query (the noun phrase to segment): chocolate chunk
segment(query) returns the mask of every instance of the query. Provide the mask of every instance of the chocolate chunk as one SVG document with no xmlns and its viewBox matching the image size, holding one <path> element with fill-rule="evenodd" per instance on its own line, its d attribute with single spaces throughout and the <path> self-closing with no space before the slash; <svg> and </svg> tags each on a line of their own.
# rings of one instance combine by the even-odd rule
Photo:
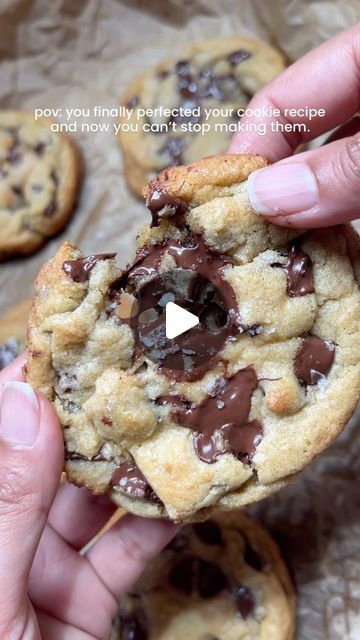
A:
<svg viewBox="0 0 360 640">
<path fill-rule="evenodd" d="M 329 341 L 325 341 L 316 336 L 306 336 L 301 342 L 294 361 L 294 370 L 296 375 L 300 382 L 309 385 L 315 385 L 320 379 L 328 374 L 333 363 L 335 352 L 335 346 L 333 342 Z"/>
<path fill-rule="evenodd" d="M 65 461 L 78 461 L 93 462 L 106 461 L 106 459 L 100 452 L 91 458 L 89 458 L 79 452 L 74 451 L 70 451 L 66 449 L 65 450 Z"/>
<path fill-rule="evenodd" d="M 98 261 L 103 260 L 111 259 L 115 257 L 117 253 L 106 253 L 102 254 L 93 255 L 83 258 L 75 260 L 65 261 L 62 266 L 63 269 L 68 276 L 74 281 L 80 283 L 86 282 L 89 278 L 91 272 Z"/>
<path fill-rule="evenodd" d="M 251 55 L 248 51 L 244 50 L 237 50 L 232 53 L 228 56 L 228 60 L 231 64 L 235 65 L 251 57 Z"/>
<path fill-rule="evenodd" d="M 198 406 L 185 406 L 179 402 L 179 396 L 170 396 L 170 403 L 176 398 L 172 411 L 173 418 L 177 423 L 194 430 L 194 445 L 200 459 L 208 463 L 214 463 L 220 454 L 231 453 L 245 464 L 251 463 L 256 448 L 261 441 L 263 433 L 261 424 L 255 420 L 248 422 L 251 405 L 251 397 L 257 386 L 258 380 L 255 372 L 250 366 L 239 371 L 226 381 L 225 386 L 215 395 L 206 397 Z"/>
<path fill-rule="evenodd" d="M 12 362 L 19 354 L 19 346 L 15 338 L 11 338 L 4 343 L 0 344 L 0 370 Z"/>
<path fill-rule="evenodd" d="M 250 543 L 249 540 L 246 540 L 244 555 L 244 559 L 247 564 L 257 571 L 261 571 L 266 566 L 266 562 L 254 548 Z"/>
<path fill-rule="evenodd" d="M 159 149 L 159 153 L 163 154 L 167 153 L 171 159 L 169 166 L 178 166 L 185 163 L 182 155 L 185 145 L 185 140 L 180 137 L 175 138 L 169 138 L 163 146 Z"/>
<path fill-rule="evenodd" d="M 247 586 L 241 585 L 237 589 L 235 595 L 235 599 L 237 611 L 240 617 L 247 619 L 253 612 L 256 604 L 254 595 L 250 589 Z"/>
<path fill-rule="evenodd" d="M 228 582 L 226 577 L 218 565 L 212 562 L 206 561 L 199 557 L 192 555 L 183 559 L 171 569 L 169 576 L 169 581 L 172 586 L 188 595 L 196 594 L 204 599 L 208 599 L 215 596 L 228 586 Z"/>
<path fill-rule="evenodd" d="M 45 143 L 41 142 L 40 141 L 33 149 L 34 151 L 37 155 L 42 156 L 44 152 L 46 146 Z"/>
<path fill-rule="evenodd" d="M 308 255 L 304 253 L 298 243 L 293 243 L 288 254 L 288 260 L 284 268 L 287 279 L 287 293 L 289 297 L 299 297 L 307 294 L 314 293 L 313 275 L 312 260 Z"/>
<path fill-rule="evenodd" d="M 167 218 L 169 213 L 173 216 L 178 215 L 182 215 L 186 213 L 188 206 L 184 201 L 170 194 L 157 189 L 155 189 L 147 199 L 146 204 L 152 215 L 153 220 L 151 226 L 158 226 L 159 222 L 159 214 L 162 209 L 166 208 Z"/>
<path fill-rule="evenodd" d="M 137 353 L 144 353 L 157 364 L 164 374 L 174 379 L 182 379 L 191 380 L 200 379 L 212 365 L 216 356 L 227 340 L 243 330 L 240 323 L 235 295 L 231 285 L 224 279 L 223 268 L 233 263 L 229 257 L 211 251 L 205 244 L 201 236 L 190 234 L 185 244 L 172 240 L 143 247 L 119 280 L 112 285 L 110 293 L 111 298 L 121 300 L 121 292 L 135 289 L 134 293 L 137 303 L 137 313 L 127 320 L 133 331 Z M 166 303 L 172 301 L 198 316 L 201 322 L 192 329 L 171 340 L 166 338 Z M 137 282 L 138 277 L 148 275 L 156 275 L 159 270 L 165 253 L 169 254 L 176 264 L 176 268 L 158 275 L 141 286 Z M 145 323 L 140 321 L 149 310 L 154 310 L 153 314 L 146 314 L 149 321 Z"/>
<path fill-rule="evenodd" d="M 195 532 L 198 537 L 204 544 L 211 545 L 219 545 L 223 543 L 223 540 L 221 530 L 217 523 L 213 520 L 206 520 L 208 521 L 195 523 L 193 526 Z"/>
<path fill-rule="evenodd" d="M 133 498 L 143 499 L 155 502 L 159 500 L 157 496 L 142 473 L 133 460 L 126 460 L 115 469 L 112 478 L 112 487 Z"/>
<path fill-rule="evenodd" d="M 13 146 L 9 151 L 6 157 L 7 161 L 12 164 L 16 164 L 22 159 L 22 155 L 21 146 L 19 142 L 16 142 Z"/>
<path fill-rule="evenodd" d="M 134 95 L 128 100 L 125 106 L 128 108 L 133 108 L 139 104 L 139 97 L 136 95 Z"/>
<path fill-rule="evenodd" d="M 51 217 L 56 213 L 57 209 L 57 202 L 56 197 L 53 197 L 49 203 L 44 210 L 43 214 L 44 214 L 45 217 Z"/>
<path fill-rule="evenodd" d="M 121 640 L 148 640 L 149 636 L 148 631 L 148 626 L 146 617 L 145 613 L 141 610 L 136 610 L 132 612 L 127 614 L 121 614 L 120 618 Z"/>
<path fill-rule="evenodd" d="M 23 199 L 24 197 L 24 192 L 22 186 L 18 185 L 12 185 L 11 189 L 15 195 L 19 196 L 18 197 Z"/>
</svg>

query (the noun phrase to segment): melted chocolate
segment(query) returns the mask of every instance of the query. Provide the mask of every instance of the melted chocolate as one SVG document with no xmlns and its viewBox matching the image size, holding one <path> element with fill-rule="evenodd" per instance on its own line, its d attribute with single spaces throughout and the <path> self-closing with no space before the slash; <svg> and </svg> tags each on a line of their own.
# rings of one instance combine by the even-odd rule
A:
<svg viewBox="0 0 360 640">
<path fill-rule="evenodd" d="M 146 204 L 152 215 L 152 226 L 158 226 L 159 222 L 159 212 L 165 207 L 171 212 L 171 216 L 182 215 L 186 213 L 188 206 L 184 201 L 170 194 L 157 189 L 154 189 L 151 193 L 146 202 Z"/>
<path fill-rule="evenodd" d="M 121 614 L 120 618 L 121 628 L 121 640 L 148 640 L 149 635 L 148 630 L 147 620 L 145 614 L 142 610 L 136 610 L 131 613 L 125 614 Z"/>
<path fill-rule="evenodd" d="M 143 352 L 158 365 L 165 374 L 174 379 L 197 380 L 212 366 L 214 359 L 227 340 L 242 331 L 239 319 L 235 295 L 231 285 L 224 279 L 223 268 L 233 263 L 228 257 L 211 251 L 205 244 L 199 234 L 190 237 L 185 247 L 175 240 L 149 245 L 141 250 L 133 263 L 112 288 L 111 297 L 121 296 L 121 291 L 133 289 L 137 304 L 137 312 L 126 320 L 133 330 L 137 352 Z M 171 340 L 166 338 L 166 306 L 167 302 L 174 302 L 198 316 L 200 321 L 196 327 Z M 176 265 L 175 269 L 158 274 L 162 260 L 166 252 L 173 258 Z M 148 275 L 155 277 L 141 286 L 136 281 L 137 277 Z"/>
<path fill-rule="evenodd" d="M 115 469 L 112 478 L 112 487 L 133 498 L 143 499 L 155 502 L 159 500 L 157 496 L 140 470 L 132 460 L 126 460 Z"/>
<path fill-rule="evenodd" d="M 302 340 L 294 360 L 294 370 L 297 377 L 302 384 L 313 385 L 317 383 L 320 379 L 328 374 L 333 363 L 335 352 L 335 346 L 333 342 L 329 341 L 325 341 L 316 336 L 308 336 Z"/>
<path fill-rule="evenodd" d="M 237 589 L 235 595 L 236 608 L 238 613 L 243 619 L 247 619 L 253 612 L 256 604 L 254 595 L 250 589 L 247 586 L 241 585 Z"/>
<path fill-rule="evenodd" d="M 117 253 L 105 253 L 103 254 L 92 255 L 81 259 L 65 261 L 62 266 L 63 269 L 68 276 L 74 281 L 80 283 L 86 282 L 89 278 L 91 272 L 98 261 L 103 260 L 111 259 L 115 257 Z"/>
<path fill-rule="evenodd" d="M 216 522 L 212 520 L 206 520 L 208 521 L 195 523 L 193 526 L 195 532 L 197 536 L 204 544 L 209 545 L 219 545 L 223 543 L 222 533 L 220 528 Z"/>
<path fill-rule="evenodd" d="M 288 260 L 284 268 L 287 280 L 287 293 L 289 297 L 299 297 L 314 292 L 312 261 L 308 255 L 304 253 L 298 243 L 293 243 L 288 254 Z"/>
<path fill-rule="evenodd" d="M 226 577 L 218 565 L 212 562 L 206 561 L 196 555 L 191 555 L 186 557 L 173 567 L 170 572 L 169 577 L 170 585 L 188 595 L 196 594 L 204 599 L 208 599 L 215 596 L 228 586 L 228 582 Z"/>
<path fill-rule="evenodd" d="M 196 451 L 200 459 L 208 463 L 214 463 L 220 454 L 231 453 L 245 464 L 250 464 L 257 446 L 261 441 L 263 432 L 261 424 L 255 420 L 248 422 L 251 405 L 251 397 L 257 386 L 258 380 L 255 372 L 250 366 L 239 371 L 230 378 L 226 380 L 224 385 L 214 396 L 209 396 L 198 405 L 193 407 L 186 403 L 178 396 L 168 396 L 169 402 L 173 407 L 171 412 L 173 418 L 177 423 L 194 431 L 194 443 Z"/>
</svg>

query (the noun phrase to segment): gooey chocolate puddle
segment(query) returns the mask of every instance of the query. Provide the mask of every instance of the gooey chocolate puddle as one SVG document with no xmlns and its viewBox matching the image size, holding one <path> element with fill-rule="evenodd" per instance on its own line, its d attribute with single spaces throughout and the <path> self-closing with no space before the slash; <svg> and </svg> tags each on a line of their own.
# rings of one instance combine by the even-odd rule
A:
<svg viewBox="0 0 360 640">
<path fill-rule="evenodd" d="M 172 586 L 177 589 L 188 595 L 195 594 L 204 599 L 208 599 L 216 596 L 223 590 L 228 587 L 228 582 L 226 576 L 218 565 L 194 555 L 189 555 L 176 564 L 171 570 L 169 576 L 169 581 Z"/>
<path fill-rule="evenodd" d="M 250 366 L 239 371 L 229 378 L 224 380 L 224 384 L 213 396 L 209 396 L 196 406 L 192 406 L 187 400 L 180 396 L 165 395 L 157 397 L 157 403 L 161 405 L 170 405 L 171 414 L 175 422 L 194 431 L 194 444 L 198 457 L 203 461 L 210 464 L 215 463 L 219 456 L 229 452 L 245 464 L 250 464 L 255 453 L 256 448 L 262 439 L 263 433 L 262 425 L 256 420 L 248 421 L 251 405 L 252 395 L 258 384 L 258 380 L 255 372 Z"/>
<path fill-rule="evenodd" d="M 328 374 L 333 364 L 335 353 L 335 346 L 333 342 L 329 341 L 325 341 L 316 336 L 311 335 L 304 338 L 301 342 L 294 361 L 294 370 L 297 377 L 302 384 L 309 385 L 314 385 L 322 378 Z"/>
<path fill-rule="evenodd" d="M 198 380 L 214 364 L 214 360 L 228 339 L 243 331 L 239 318 L 235 294 L 230 284 L 225 280 L 223 271 L 226 266 L 232 265 L 232 261 L 227 256 L 216 253 L 207 247 L 199 234 L 189 234 L 184 245 L 175 239 L 142 247 L 134 261 L 112 287 L 111 295 L 115 302 L 121 300 L 121 294 L 127 292 L 135 296 L 137 310 L 128 318 L 122 318 L 132 329 L 135 341 L 135 358 L 141 351 L 155 362 L 164 374 L 175 380 Z M 195 327 L 171 340 L 166 337 L 166 304 L 171 301 L 200 317 L 200 323 Z M 159 274 L 160 266 L 165 253 L 173 258 L 176 268 Z M 150 280 L 139 286 L 139 279 L 143 276 L 154 276 Z"/>
</svg>

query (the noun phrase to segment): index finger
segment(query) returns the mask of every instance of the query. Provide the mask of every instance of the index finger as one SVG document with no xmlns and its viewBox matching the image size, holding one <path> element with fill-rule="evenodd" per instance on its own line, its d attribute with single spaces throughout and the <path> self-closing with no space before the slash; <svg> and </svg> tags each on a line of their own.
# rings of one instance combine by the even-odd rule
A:
<svg viewBox="0 0 360 640">
<path fill-rule="evenodd" d="M 271 161 L 277 161 L 292 154 L 298 145 L 320 135 L 344 122 L 357 112 L 360 106 L 360 22 L 353 27 L 326 42 L 303 57 L 260 91 L 248 105 L 249 110 L 265 109 L 269 111 L 280 110 L 281 116 L 266 115 L 260 119 L 254 115 L 244 116 L 240 123 L 244 133 L 240 132 L 233 137 L 228 150 L 229 153 L 261 154 Z M 317 110 L 323 109 L 325 113 L 324 117 L 318 116 L 311 120 L 308 116 L 296 115 L 293 110 L 305 107 Z M 255 128 L 261 122 L 266 129 L 265 135 L 258 131 L 247 131 Z M 305 132 L 296 125 L 305 124 Z M 291 125 L 291 130 L 286 132 L 286 125 Z"/>
</svg>

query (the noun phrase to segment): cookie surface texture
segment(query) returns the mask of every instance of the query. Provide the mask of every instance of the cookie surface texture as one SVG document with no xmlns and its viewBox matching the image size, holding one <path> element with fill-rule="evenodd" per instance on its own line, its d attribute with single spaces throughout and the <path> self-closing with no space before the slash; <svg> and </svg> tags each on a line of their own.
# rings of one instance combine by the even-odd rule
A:
<svg viewBox="0 0 360 640">
<path fill-rule="evenodd" d="M 119 140 L 123 151 L 125 176 L 129 185 L 136 194 L 141 196 L 143 188 L 165 167 L 191 163 L 211 154 L 224 153 L 242 115 L 236 111 L 245 108 L 255 93 L 285 69 L 284 59 L 280 52 L 267 44 L 251 38 L 234 37 L 201 41 L 186 48 L 178 57 L 165 61 L 132 82 L 123 97 L 122 106 L 127 109 L 120 122 L 124 126 L 119 133 Z M 171 115 L 158 109 L 162 107 L 171 110 Z"/>
<path fill-rule="evenodd" d="M 147 201 L 154 221 L 139 232 L 137 254 L 125 270 L 121 271 L 112 253 L 84 258 L 78 248 L 66 242 L 38 276 L 29 329 L 28 380 L 54 402 L 64 430 L 67 478 L 99 493 L 108 492 L 118 505 L 137 514 L 183 520 L 217 505 L 224 509 L 240 508 L 284 486 L 334 440 L 349 419 L 358 400 L 360 384 L 360 311 L 358 238 L 349 226 L 307 231 L 279 228 L 253 212 L 247 198 L 247 176 L 267 163 L 257 156 L 227 156 L 210 157 L 187 167 L 168 169 L 150 184 Z M 200 324 L 170 341 L 166 336 L 166 305 L 172 301 L 198 316 Z"/>
<path fill-rule="evenodd" d="M 51 121 L 45 118 L 35 120 L 32 114 L 24 112 L 0 111 L 0 261 L 12 257 L 31 254 L 41 247 L 49 237 L 57 234 L 67 223 L 74 207 L 79 188 L 81 173 L 81 162 L 79 152 L 68 136 L 50 131 Z"/>
<path fill-rule="evenodd" d="M 115 623 L 111 640 L 129 640 L 133 638 L 141 638 L 145 640 L 182 640 L 187 637 L 196 640 L 292 640 L 294 636 L 295 599 L 290 577 L 277 547 L 269 535 L 258 523 L 241 513 L 214 514 L 210 520 L 186 526 L 151 564 L 136 585 L 123 597 Z"/>
</svg>

